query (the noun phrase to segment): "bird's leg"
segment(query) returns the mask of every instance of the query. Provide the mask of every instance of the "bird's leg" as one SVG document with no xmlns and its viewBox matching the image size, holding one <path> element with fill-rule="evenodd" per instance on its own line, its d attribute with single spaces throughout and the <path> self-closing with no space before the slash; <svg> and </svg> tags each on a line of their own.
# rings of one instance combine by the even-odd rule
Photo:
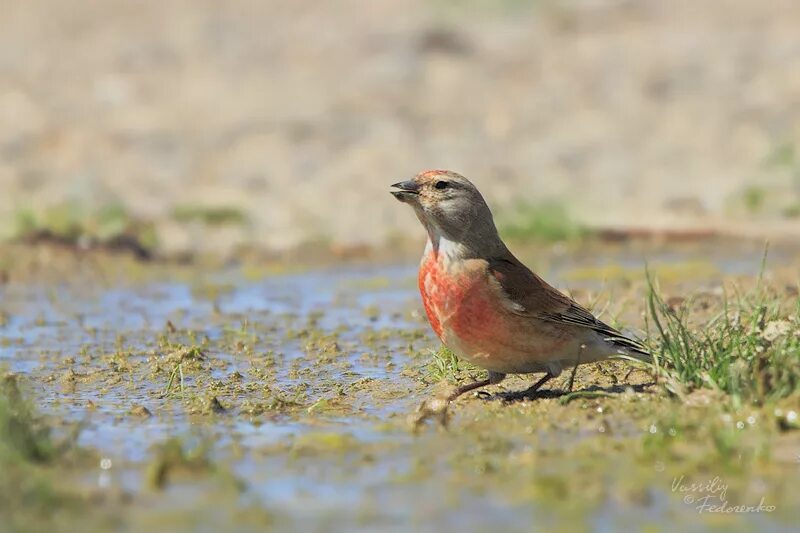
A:
<svg viewBox="0 0 800 533">
<path fill-rule="evenodd" d="M 573 391 L 574 381 L 576 375 L 577 369 L 577 364 L 573 369 L 570 376 L 568 383 L 568 392 L 572 392 Z"/>
<path fill-rule="evenodd" d="M 554 377 L 551 373 L 547 372 L 541 379 L 525 390 L 506 394 L 503 395 L 503 399 L 507 401 L 511 401 L 528 398 L 533 398 L 535 394 L 543 385 Z"/>
<path fill-rule="evenodd" d="M 577 371 L 578 367 L 581 363 L 581 356 L 584 349 L 586 345 L 581 345 L 580 350 L 578 354 L 575 366 L 573 367 L 571 375 L 568 384 L 568 391 L 571 393 L 573 390 L 574 381 Z"/>
<path fill-rule="evenodd" d="M 468 392 L 488 385 L 492 382 L 488 379 L 489 378 L 482 380 L 465 384 L 458 387 L 450 393 L 447 397 L 447 401 L 449 402 L 454 400 L 458 397 Z"/>
<path fill-rule="evenodd" d="M 473 390 L 490 385 L 500 383 L 505 378 L 505 374 L 489 371 L 487 379 L 462 385 L 457 388 L 448 396 L 447 401 L 449 402 L 466 393 Z"/>
<path fill-rule="evenodd" d="M 538 391 L 544 384 L 554 377 L 553 375 L 548 372 L 538 381 L 530 387 L 521 392 L 522 397 L 529 397 L 534 395 L 534 393 Z"/>
<path fill-rule="evenodd" d="M 505 378 L 505 374 L 492 372 L 490 370 L 487 379 L 462 385 L 457 388 L 444 397 L 434 397 L 423 401 L 411 419 L 412 425 L 416 432 L 428 418 L 434 418 L 438 420 L 441 425 L 446 427 L 449 420 L 448 408 L 451 401 L 468 392 L 488 385 L 500 383 Z"/>
</svg>

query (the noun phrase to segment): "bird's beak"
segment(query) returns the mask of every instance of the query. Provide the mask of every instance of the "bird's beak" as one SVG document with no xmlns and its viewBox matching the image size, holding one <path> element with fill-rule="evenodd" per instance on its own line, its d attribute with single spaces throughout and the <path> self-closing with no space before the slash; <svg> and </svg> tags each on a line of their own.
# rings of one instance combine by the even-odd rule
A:
<svg viewBox="0 0 800 533">
<path fill-rule="evenodd" d="M 390 186 L 394 189 L 390 191 L 393 196 L 400 201 L 408 203 L 418 196 L 420 187 L 416 181 L 412 180 L 406 180 L 408 181 L 399 182 Z"/>
</svg>

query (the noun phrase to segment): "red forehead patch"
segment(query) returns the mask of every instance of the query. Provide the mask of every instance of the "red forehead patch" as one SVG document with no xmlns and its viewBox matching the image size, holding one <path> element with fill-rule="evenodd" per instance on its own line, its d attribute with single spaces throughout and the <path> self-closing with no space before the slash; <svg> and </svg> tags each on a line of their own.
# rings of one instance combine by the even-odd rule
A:
<svg viewBox="0 0 800 533">
<path fill-rule="evenodd" d="M 436 169 L 432 170 L 428 170 L 424 171 L 419 174 L 420 177 L 425 178 L 437 175 L 445 174 L 449 171 L 439 169 Z"/>
</svg>

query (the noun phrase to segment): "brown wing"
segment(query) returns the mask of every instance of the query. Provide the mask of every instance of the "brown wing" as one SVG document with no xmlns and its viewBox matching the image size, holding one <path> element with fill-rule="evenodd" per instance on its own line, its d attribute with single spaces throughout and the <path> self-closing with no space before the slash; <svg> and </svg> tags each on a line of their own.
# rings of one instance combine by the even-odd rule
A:
<svg viewBox="0 0 800 533">
<path fill-rule="evenodd" d="M 497 280 L 509 301 L 509 307 L 514 313 L 536 319 L 562 324 L 587 328 L 595 331 L 604 336 L 605 340 L 615 345 L 640 354 L 648 355 L 644 345 L 623 335 L 617 330 L 599 320 L 589 311 L 550 285 L 520 262 L 509 252 L 505 258 L 494 258 L 489 260 L 489 272 Z"/>
</svg>

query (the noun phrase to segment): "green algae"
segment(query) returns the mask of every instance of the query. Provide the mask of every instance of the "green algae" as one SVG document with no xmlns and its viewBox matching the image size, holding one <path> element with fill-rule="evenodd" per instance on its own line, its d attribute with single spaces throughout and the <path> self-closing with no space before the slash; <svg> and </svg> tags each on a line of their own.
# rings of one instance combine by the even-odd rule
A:
<svg viewBox="0 0 800 533">
<path fill-rule="evenodd" d="M 0 518 L 6 531 L 55 530 L 67 530 L 82 522 L 84 515 L 90 507 L 90 495 L 82 490 L 76 490 L 69 482 L 75 479 L 76 469 L 85 468 L 94 460 L 94 455 L 85 450 L 80 449 L 75 445 L 76 433 L 72 432 L 58 439 L 53 434 L 53 426 L 39 414 L 25 397 L 20 389 L 18 375 L 5 371 L 0 378 L 0 470 L 3 474 L 0 478 Z M 86 526 L 106 527 L 113 522 L 105 513 L 96 513 L 83 522 Z"/>
</svg>

